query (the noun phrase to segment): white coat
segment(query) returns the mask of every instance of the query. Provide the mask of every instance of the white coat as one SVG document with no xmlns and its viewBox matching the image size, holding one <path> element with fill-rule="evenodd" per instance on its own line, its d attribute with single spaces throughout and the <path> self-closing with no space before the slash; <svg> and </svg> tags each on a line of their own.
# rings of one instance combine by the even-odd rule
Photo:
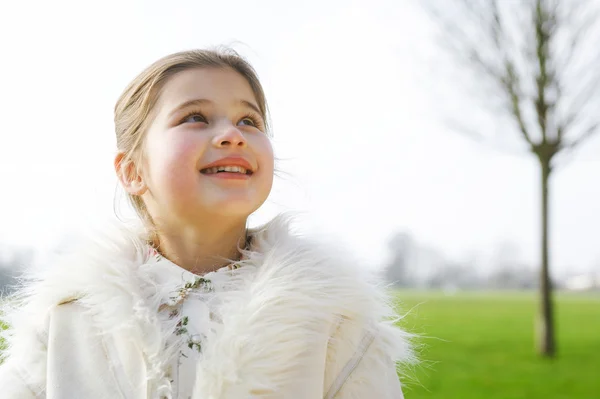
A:
<svg viewBox="0 0 600 399">
<path fill-rule="evenodd" d="M 202 346 L 202 358 L 198 361 L 193 399 L 247 399 L 252 398 L 321 399 L 399 399 L 403 397 L 396 367 L 412 361 L 409 335 L 394 325 L 397 318 L 385 290 L 369 278 L 364 269 L 356 266 L 350 257 L 325 245 L 291 234 L 288 218 L 280 217 L 252 232 L 252 244 L 235 276 L 235 288 L 218 292 L 223 305 L 222 327 L 208 335 Z M 156 399 L 173 397 L 170 381 L 165 369 L 170 354 L 167 341 L 174 331 L 165 328 L 158 314 L 162 292 L 152 276 L 153 262 L 142 235 L 136 230 L 121 228 L 116 232 L 97 236 L 88 246 L 65 257 L 56 265 L 37 272 L 4 311 L 2 318 L 11 326 L 5 333 L 4 361 L 0 368 L 0 396 L 6 399 L 116 399 Z"/>
</svg>

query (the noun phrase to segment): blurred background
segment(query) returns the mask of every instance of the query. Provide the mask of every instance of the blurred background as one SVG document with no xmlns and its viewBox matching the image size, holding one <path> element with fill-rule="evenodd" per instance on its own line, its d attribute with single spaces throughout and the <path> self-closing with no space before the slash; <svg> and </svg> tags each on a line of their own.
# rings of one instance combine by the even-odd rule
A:
<svg viewBox="0 0 600 399">
<path fill-rule="evenodd" d="M 250 219 L 252 224 L 263 223 L 284 210 L 303 211 L 298 220 L 304 230 L 339 240 L 369 267 L 379 271 L 397 292 L 398 304 L 408 315 L 401 323 L 419 335 L 421 365 L 404 372 L 406 398 L 600 398 L 600 156 L 600 0 L 449 0 L 207 1 L 114 0 L 91 2 L 37 0 L 28 2 L 4 2 L 0 7 L 0 184 L 0 286 L 8 294 L 19 272 L 76 241 L 81 231 L 104 223 L 125 205 L 111 167 L 116 145 L 111 111 L 122 90 L 146 65 L 167 54 L 185 49 L 223 45 L 232 46 L 256 67 L 269 100 L 279 173 L 269 202 Z"/>
</svg>

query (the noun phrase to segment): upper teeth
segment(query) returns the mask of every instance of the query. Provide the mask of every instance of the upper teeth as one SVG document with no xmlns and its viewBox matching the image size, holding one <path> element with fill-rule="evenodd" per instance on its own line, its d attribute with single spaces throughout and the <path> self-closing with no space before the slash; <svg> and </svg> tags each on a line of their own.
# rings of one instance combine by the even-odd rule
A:
<svg viewBox="0 0 600 399">
<path fill-rule="evenodd" d="M 216 173 L 221 171 L 239 173 L 246 174 L 248 170 L 240 166 L 217 166 L 219 167 L 214 167 L 205 169 L 206 173 Z"/>
</svg>

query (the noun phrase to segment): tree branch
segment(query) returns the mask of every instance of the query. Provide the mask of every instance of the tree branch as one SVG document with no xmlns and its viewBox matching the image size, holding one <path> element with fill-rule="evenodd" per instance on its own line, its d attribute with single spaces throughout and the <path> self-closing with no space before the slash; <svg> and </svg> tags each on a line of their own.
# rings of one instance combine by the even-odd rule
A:
<svg viewBox="0 0 600 399">
<path fill-rule="evenodd" d="M 535 145 L 532 141 L 522 115 L 521 106 L 521 101 L 520 96 L 516 89 L 518 86 L 518 77 L 515 72 L 515 68 L 511 62 L 507 60 L 506 63 L 506 77 L 504 81 L 504 85 L 510 97 L 511 111 L 516 120 L 522 135 L 531 148 Z"/>
<path fill-rule="evenodd" d="M 545 142 L 548 138 L 547 134 L 548 130 L 547 124 L 548 120 L 548 112 L 551 106 L 546 95 L 547 90 L 550 85 L 552 78 L 548 70 L 550 41 L 553 36 L 553 32 L 555 29 L 555 21 L 552 17 L 552 12 L 544 8 L 541 0 L 537 0 L 535 14 L 535 34 L 537 71 L 535 79 L 537 90 L 537 94 L 533 102 L 536 111 L 538 123 L 542 136 L 542 141 Z"/>
<path fill-rule="evenodd" d="M 451 130 L 461 135 L 469 140 L 477 143 L 481 145 L 486 145 L 498 151 L 508 155 L 523 155 L 531 151 L 529 148 L 525 151 L 503 145 L 498 142 L 494 142 L 480 132 L 468 127 L 456 120 L 451 120 L 447 119 L 445 123 Z"/>
<path fill-rule="evenodd" d="M 579 50 L 581 44 L 584 43 L 583 37 L 588 34 L 590 30 L 598 20 L 599 10 L 590 10 L 583 7 L 584 2 L 571 2 L 564 18 L 557 17 L 557 25 L 564 30 L 568 28 L 571 32 L 570 39 L 566 41 L 565 47 L 555 48 L 555 65 L 557 70 L 567 71 L 572 63 L 574 56 Z M 577 20 L 576 17 L 578 14 L 583 16 L 582 20 Z"/>
<path fill-rule="evenodd" d="M 562 149 L 574 150 L 579 147 L 585 142 L 591 138 L 595 134 L 600 131 L 600 122 L 594 122 L 589 125 L 578 137 L 569 143 L 562 143 Z"/>
</svg>

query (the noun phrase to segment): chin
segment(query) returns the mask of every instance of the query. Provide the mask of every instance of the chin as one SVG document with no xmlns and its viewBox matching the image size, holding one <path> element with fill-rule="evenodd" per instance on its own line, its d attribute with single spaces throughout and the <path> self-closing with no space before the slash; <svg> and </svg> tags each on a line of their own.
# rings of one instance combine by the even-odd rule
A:
<svg viewBox="0 0 600 399">
<path fill-rule="evenodd" d="M 207 207 L 206 208 L 209 213 L 226 217 L 235 217 L 246 218 L 260 207 L 264 201 L 253 201 L 238 199 L 229 199 L 231 200 L 219 201 L 214 203 Z"/>
</svg>

